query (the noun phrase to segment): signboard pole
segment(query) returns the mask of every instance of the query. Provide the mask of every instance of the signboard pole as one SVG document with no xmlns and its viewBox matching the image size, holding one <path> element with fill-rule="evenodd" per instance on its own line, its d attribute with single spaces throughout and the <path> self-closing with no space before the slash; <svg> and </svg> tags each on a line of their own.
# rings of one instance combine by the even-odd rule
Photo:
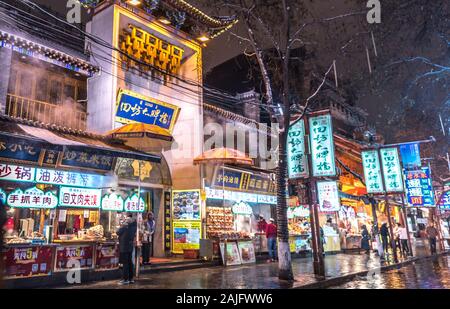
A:
<svg viewBox="0 0 450 309">
<path fill-rule="evenodd" d="M 223 195 L 222 204 L 222 208 L 224 219 L 224 227 L 226 218 L 225 213 L 225 190 L 224 185 L 225 181 L 224 180 L 225 171 L 224 167 L 224 163 L 222 163 L 222 197 Z M 225 268 L 227 265 L 227 235 L 225 235 L 224 244 L 224 259 L 223 264 Z M 220 247 L 220 243 L 219 241 L 219 245 Z"/>
<path fill-rule="evenodd" d="M 382 176 L 382 181 L 384 190 L 385 205 L 387 210 L 390 238 L 390 242 L 393 250 L 394 262 L 398 263 L 397 253 L 396 248 L 396 243 L 395 245 L 393 230 L 392 221 L 389 203 L 388 198 L 387 189 L 384 172 L 384 168 L 380 169 Z M 380 153 L 379 149 L 377 149 L 377 154 L 379 158 L 379 162 L 383 162 Z"/>
<path fill-rule="evenodd" d="M 404 220 L 404 222 L 408 237 L 409 254 L 412 258 L 414 256 L 413 251 L 411 240 L 408 223 L 407 211 L 405 201 L 405 194 L 403 193 L 401 194 L 402 202 L 402 209 Z"/>
<path fill-rule="evenodd" d="M 136 278 L 139 278 L 140 264 L 140 254 L 141 246 L 139 236 L 140 227 L 142 223 L 142 214 L 138 212 L 137 216 L 137 220 L 136 241 Z M 138 209 L 140 209 L 141 195 L 141 161 L 137 161 L 139 162 L 139 167 L 138 188 Z"/>
<path fill-rule="evenodd" d="M 312 242 L 313 256 L 314 274 L 325 277 L 325 268 L 322 249 L 322 242 L 320 230 L 320 225 L 317 207 L 317 196 L 316 187 L 317 183 L 312 171 L 313 171 L 312 161 L 311 154 L 311 145 L 310 140 L 305 138 L 308 142 L 308 152 L 307 156 L 308 166 L 310 173 L 308 184 L 309 186 L 309 204 L 310 214 L 311 236 Z M 310 134 L 310 129 L 308 125 L 305 129 L 307 136 Z"/>
<path fill-rule="evenodd" d="M 398 263 L 397 251 L 395 239 L 395 236 L 393 232 L 393 224 L 391 216 L 390 205 L 389 206 L 388 196 L 386 192 L 385 194 L 385 200 L 388 217 L 389 228 L 390 232 L 390 241 L 393 251 L 394 262 L 397 263 Z"/>
</svg>

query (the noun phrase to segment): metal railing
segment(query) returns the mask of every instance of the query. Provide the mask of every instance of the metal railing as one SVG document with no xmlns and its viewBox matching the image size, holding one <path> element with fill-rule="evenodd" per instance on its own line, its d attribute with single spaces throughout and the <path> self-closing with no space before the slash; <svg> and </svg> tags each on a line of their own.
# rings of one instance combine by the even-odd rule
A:
<svg viewBox="0 0 450 309">
<path fill-rule="evenodd" d="M 64 104 L 53 104 L 46 102 L 31 99 L 11 94 L 7 94 L 6 110 L 5 113 L 10 116 L 19 118 L 47 123 L 80 130 L 86 130 L 86 125 L 87 113 L 79 110 L 76 104 L 62 105 Z"/>
</svg>

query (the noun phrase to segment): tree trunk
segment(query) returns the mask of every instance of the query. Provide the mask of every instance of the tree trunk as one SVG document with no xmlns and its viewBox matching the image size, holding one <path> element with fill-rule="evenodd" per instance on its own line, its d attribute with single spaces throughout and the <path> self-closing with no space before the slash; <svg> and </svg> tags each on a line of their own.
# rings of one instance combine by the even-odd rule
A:
<svg viewBox="0 0 450 309">
<path fill-rule="evenodd" d="M 280 140 L 279 145 L 279 161 L 277 171 L 277 207 L 276 211 L 277 215 L 277 224 L 278 246 L 279 268 L 279 278 L 285 280 L 294 280 L 292 269 L 290 248 L 289 245 L 289 237 L 287 213 L 287 202 L 286 198 L 287 194 L 286 190 L 287 184 L 287 155 L 286 151 L 287 131 L 282 131 L 279 136 Z"/>
</svg>

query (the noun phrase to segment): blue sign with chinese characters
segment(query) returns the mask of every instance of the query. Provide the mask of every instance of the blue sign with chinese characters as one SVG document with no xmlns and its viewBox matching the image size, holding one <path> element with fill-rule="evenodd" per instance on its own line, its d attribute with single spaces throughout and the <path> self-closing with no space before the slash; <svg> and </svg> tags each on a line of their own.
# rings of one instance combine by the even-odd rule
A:
<svg viewBox="0 0 450 309">
<path fill-rule="evenodd" d="M 38 163 L 41 157 L 41 150 L 39 146 L 32 143 L 29 140 L 6 136 L 0 134 L 0 157 L 9 160 L 15 160 L 21 162 L 29 162 Z"/>
<path fill-rule="evenodd" d="M 450 210 L 450 191 L 444 191 L 441 196 L 439 201 L 439 205 L 441 210 Z"/>
<path fill-rule="evenodd" d="M 130 123 L 135 122 L 154 125 L 172 132 L 173 128 L 178 116 L 179 108 L 176 106 L 169 104 L 128 91 L 124 90 L 120 90 L 117 101 L 116 121 L 123 123 Z"/>
<path fill-rule="evenodd" d="M 422 207 L 425 206 L 435 206 L 433 190 L 431 177 L 430 176 L 430 172 L 428 167 L 424 167 L 419 170 L 409 171 L 405 171 L 405 183 L 407 199 L 409 205 Z"/>
<path fill-rule="evenodd" d="M 241 187 L 243 172 L 234 170 L 232 170 L 225 168 L 221 168 L 216 171 L 213 183 L 213 187 L 219 188 L 222 187 L 233 189 L 240 189 Z"/>
<path fill-rule="evenodd" d="M 64 152 L 59 165 L 65 167 L 77 167 L 84 168 L 92 170 L 105 171 L 109 171 L 112 169 L 114 162 L 114 157 L 110 156 L 102 155 L 96 153 L 81 151 L 69 151 Z"/>
</svg>

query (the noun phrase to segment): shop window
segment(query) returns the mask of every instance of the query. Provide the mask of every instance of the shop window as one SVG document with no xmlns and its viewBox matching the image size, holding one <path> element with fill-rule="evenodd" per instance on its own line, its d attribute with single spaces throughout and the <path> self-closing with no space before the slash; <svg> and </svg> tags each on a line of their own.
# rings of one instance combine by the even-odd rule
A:
<svg viewBox="0 0 450 309">
<path fill-rule="evenodd" d="M 20 75 L 20 84 L 19 95 L 22 97 L 26 97 L 28 98 L 32 96 L 32 92 L 33 76 L 31 73 L 23 72 Z"/>
<path fill-rule="evenodd" d="M 47 101 L 47 96 L 48 80 L 45 78 L 41 78 L 43 79 L 39 79 L 36 84 L 36 91 L 35 89 L 36 96 L 36 100 L 41 101 Z"/>
</svg>

